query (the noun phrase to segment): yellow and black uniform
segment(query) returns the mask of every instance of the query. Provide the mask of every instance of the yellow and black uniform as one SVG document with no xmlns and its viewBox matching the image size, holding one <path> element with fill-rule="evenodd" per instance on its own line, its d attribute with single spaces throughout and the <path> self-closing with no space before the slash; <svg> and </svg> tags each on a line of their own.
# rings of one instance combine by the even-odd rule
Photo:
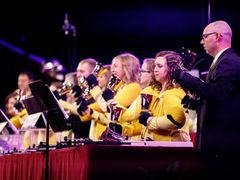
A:
<svg viewBox="0 0 240 180">
<path fill-rule="evenodd" d="M 28 115 L 28 113 L 26 109 L 24 108 L 23 110 L 16 115 L 10 118 L 10 120 L 17 129 L 21 129 L 22 126 L 24 122 Z"/>
<path fill-rule="evenodd" d="M 94 98 L 102 110 L 102 112 L 92 109 L 91 116 L 92 117 L 94 121 L 99 122 L 97 123 L 108 125 L 111 120 L 110 118 L 110 114 L 108 111 L 108 107 L 109 103 L 113 103 L 114 100 L 115 105 L 116 104 L 119 104 L 122 108 L 126 108 L 130 106 L 131 104 L 137 97 L 140 93 L 141 92 L 141 88 L 139 84 L 134 82 L 127 84 L 122 83 L 124 82 L 119 83 L 121 84 L 116 90 L 113 100 L 109 102 L 106 102 L 103 98 L 100 93 L 101 89 L 97 86 L 95 87 L 91 90 L 91 94 Z M 125 134 L 125 128 L 126 124 L 122 123 L 123 122 L 119 121 L 119 125 L 120 123 L 123 127 L 123 136 L 128 136 L 128 134 Z M 129 121 L 127 124 L 130 124 Z"/>
<path fill-rule="evenodd" d="M 131 121 L 139 118 L 141 110 L 141 95 L 139 95 L 129 107 L 121 113 L 120 119 L 123 121 Z M 160 92 L 156 89 L 153 89 L 150 85 L 142 90 L 140 94 L 148 94 L 153 96 L 152 102 L 151 103 L 149 109 L 152 109 L 152 105 L 154 101 L 158 96 Z"/>
<path fill-rule="evenodd" d="M 143 135 L 144 139 L 150 138 L 151 139 L 157 141 L 174 141 L 178 139 L 176 136 L 178 136 L 180 130 L 187 133 L 186 131 L 187 127 L 186 128 L 187 124 L 185 126 L 186 118 L 185 113 L 181 103 L 182 98 L 186 95 L 185 94 L 184 90 L 179 87 L 178 88 L 174 88 L 168 89 L 160 93 L 156 99 L 152 102 L 152 106 L 150 110 L 151 117 L 148 118 L 147 126 L 143 131 Z"/>
<path fill-rule="evenodd" d="M 80 116 L 81 121 L 85 122 L 90 121 L 91 121 L 91 123 L 89 133 L 89 137 L 90 139 L 95 141 L 100 139 L 100 137 L 105 130 L 106 130 L 107 126 L 107 124 L 99 122 L 100 121 L 95 121 L 95 119 L 89 114 L 85 114 L 85 113 L 81 115 Z M 103 112 L 99 106 L 98 103 L 94 102 L 94 103 L 88 105 L 89 108 L 96 113 L 100 113 L 100 114 L 104 115 Z"/>
<path fill-rule="evenodd" d="M 141 95 L 139 95 L 133 102 L 130 106 L 130 107 L 122 111 L 122 112 L 119 119 L 120 119 L 120 123 L 124 125 L 124 134 L 126 134 L 130 137 L 133 136 L 137 136 L 139 137 L 132 139 L 135 140 L 139 140 L 142 129 L 142 125 L 139 123 L 138 119 L 140 115 L 141 109 Z M 159 94 L 159 90 L 155 89 L 154 90 L 152 86 L 148 86 L 141 91 L 141 94 L 147 94 L 152 95 L 152 100 L 149 108 L 151 111 L 153 103 Z"/>
<path fill-rule="evenodd" d="M 96 125 L 95 125 L 91 122 L 91 116 L 85 115 L 79 115 L 79 113 L 77 111 L 77 105 L 73 104 L 72 104 L 61 99 L 60 98 L 59 102 L 62 107 L 66 110 L 70 111 L 71 115 L 77 117 L 77 121 L 79 121 L 86 127 L 80 129 L 81 132 L 81 130 L 85 131 L 80 133 L 83 134 L 84 132 L 84 137 L 88 137 L 93 140 L 96 140 L 95 135 L 93 132 L 95 132 Z M 100 107 L 98 105 L 92 97 L 91 98 L 91 99 L 87 101 L 89 107 L 97 111 L 101 111 Z M 105 130 L 106 127 L 102 125 L 98 125 L 101 126 L 98 128 Z M 74 132 L 75 138 L 77 138 L 76 134 Z M 74 126 L 73 122 L 72 125 Z M 87 129 L 89 130 L 86 130 Z"/>
</svg>

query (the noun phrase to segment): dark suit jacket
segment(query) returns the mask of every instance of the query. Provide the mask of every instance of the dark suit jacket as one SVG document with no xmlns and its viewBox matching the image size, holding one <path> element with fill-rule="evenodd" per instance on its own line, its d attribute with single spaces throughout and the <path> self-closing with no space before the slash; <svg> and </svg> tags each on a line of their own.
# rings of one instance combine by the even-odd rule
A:
<svg viewBox="0 0 240 180">
<path fill-rule="evenodd" d="M 177 80 L 181 86 L 199 95 L 202 101 L 200 109 L 198 113 L 198 145 L 201 151 L 205 154 L 213 157 L 228 158 L 233 155 L 236 159 L 236 155 L 240 157 L 240 134 L 240 57 L 231 49 L 227 49 L 221 54 L 216 63 L 209 71 L 206 82 L 201 81 L 200 79 L 196 78 L 185 72 L 183 72 Z"/>
</svg>

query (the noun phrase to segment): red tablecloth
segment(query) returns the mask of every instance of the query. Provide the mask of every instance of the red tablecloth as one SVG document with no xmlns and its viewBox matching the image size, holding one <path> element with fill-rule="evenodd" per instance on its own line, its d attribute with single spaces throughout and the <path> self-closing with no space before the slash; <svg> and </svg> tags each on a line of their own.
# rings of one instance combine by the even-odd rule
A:
<svg viewBox="0 0 240 180">
<path fill-rule="evenodd" d="M 88 148 L 83 147 L 79 148 L 67 148 L 55 150 L 49 152 L 49 179 L 63 180 L 70 179 L 87 179 L 88 159 Z M 45 171 L 45 152 L 33 152 L 31 153 L 19 154 L 5 155 L 0 157 L 0 180 L 6 180 L 21 179 L 28 180 L 32 179 L 37 180 L 43 180 Z"/>
<path fill-rule="evenodd" d="M 130 146 L 108 145 L 86 145 L 81 147 L 67 148 L 50 151 L 49 156 L 49 179 L 58 180 L 81 179 L 79 180 L 92 179 L 107 178 L 117 179 L 130 178 L 153 177 L 157 179 L 161 177 L 186 177 L 195 176 L 202 172 L 202 165 L 200 159 L 199 153 L 194 147 L 146 147 Z M 0 156 L 0 180 L 21 179 L 28 180 L 32 179 L 37 180 L 44 180 L 45 157 L 44 152 L 33 152 L 31 153 L 6 155 Z"/>
</svg>

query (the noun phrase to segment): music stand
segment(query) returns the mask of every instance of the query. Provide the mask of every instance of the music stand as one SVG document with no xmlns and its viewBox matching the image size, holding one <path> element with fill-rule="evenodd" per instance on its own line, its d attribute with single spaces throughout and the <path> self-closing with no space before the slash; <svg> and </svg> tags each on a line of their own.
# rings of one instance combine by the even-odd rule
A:
<svg viewBox="0 0 240 180">
<path fill-rule="evenodd" d="M 51 126 L 52 130 L 55 132 L 59 132 L 67 130 L 69 130 L 69 128 L 67 124 L 68 115 L 67 115 L 59 104 L 58 101 L 47 85 L 43 83 L 44 82 L 40 80 L 36 80 L 29 84 L 32 94 L 36 100 L 42 113 L 46 123 L 46 149 L 45 154 L 46 152 L 45 159 L 45 179 L 47 180 L 48 179 L 49 169 L 48 165 L 49 149 L 49 126 Z"/>
<path fill-rule="evenodd" d="M 0 134 L 19 134 L 18 130 L 17 129 L 12 123 L 3 111 L 0 108 Z"/>
<path fill-rule="evenodd" d="M 21 129 L 25 130 L 31 128 L 46 128 L 46 124 L 45 119 L 43 116 L 43 114 L 39 105 L 34 96 L 31 96 L 27 98 L 22 100 L 22 102 L 28 113 L 28 115 L 25 120 L 21 128 Z"/>
<path fill-rule="evenodd" d="M 28 97 L 22 100 L 22 102 L 28 113 L 28 115 L 29 115 L 41 112 L 41 109 L 38 104 L 35 97 L 33 96 L 29 96 L 31 97 Z"/>
</svg>

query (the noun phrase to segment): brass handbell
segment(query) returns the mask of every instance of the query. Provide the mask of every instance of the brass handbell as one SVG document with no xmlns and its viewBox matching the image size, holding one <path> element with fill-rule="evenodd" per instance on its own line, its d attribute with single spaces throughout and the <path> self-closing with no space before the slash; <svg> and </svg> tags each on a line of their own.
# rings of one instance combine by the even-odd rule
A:
<svg viewBox="0 0 240 180">
<path fill-rule="evenodd" d="M 97 62 L 94 68 L 92 73 L 96 75 L 102 70 L 103 70 L 103 66 L 102 63 Z"/>
<path fill-rule="evenodd" d="M 110 119 L 111 121 L 101 137 L 104 141 L 110 141 L 121 142 L 123 140 L 122 131 L 122 125 L 118 123 L 119 119 L 122 109 L 121 107 L 115 107 L 117 106 L 113 105 L 114 104 L 110 105 L 110 115 L 111 115 Z"/>
<path fill-rule="evenodd" d="M 67 83 L 63 83 L 63 85 L 61 89 L 58 89 L 59 95 L 62 96 L 68 93 L 70 93 L 73 87 L 73 84 L 69 82 Z"/>
<path fill-rule="evenodd" d="M 119 120 L 119 118 L 122 111 L 122 108 L 121 107 L 117 107 L 117 106 L 111 104 L 110 107 L 110 117 L 111 121 L 115 122 L 116 124 Z"/>
<path fill-rule="evenodd" d="M 119 87 L 116 85 L 119 85 L 121 81 L 118 77 L 113 74 L 112 74 L 110 78 L 109 83 L 108 82 L 107 88 L 111 89 L 113 91 L 117 91 L 115 90 Z"/>
<path fill-rule="evenodd" d="M 78 84 L 78 81 L 76 76 L 76 72 L 69 72 L 71 73 L 67 73 L 65 76 L 65 82 L 63 82 L 62 87 L 58 89 L 58 92 L 60 96 L 62 96 L 66 94 L 71 93 L 72 90 L 74 86 Z"/>
<path fill-rule="evenodd" d="M 88 94 L 89 96 L 90 90 L 89 85 L 85 77 L 81 77 L 79 80 L 79 85 L 82 90 L 82 94 L 83 98 L 87 98 Z"/>
<path fill-rule="evenodd" d="M 89 87 L 89 85 L 85 77 L 81 77 L 79 80 L 79 86 L 81 87 L 82 91 L 82 95 L 85 99 L 90 93 L 91 87 Z M 98 62 L 97 62 L 92 72 L 92 75 L 93 73 L 96 77 L 100 71 L 101 73 L 101 71 L 105 69 L 104 68 L 102 64 Z"/>
</svg>

